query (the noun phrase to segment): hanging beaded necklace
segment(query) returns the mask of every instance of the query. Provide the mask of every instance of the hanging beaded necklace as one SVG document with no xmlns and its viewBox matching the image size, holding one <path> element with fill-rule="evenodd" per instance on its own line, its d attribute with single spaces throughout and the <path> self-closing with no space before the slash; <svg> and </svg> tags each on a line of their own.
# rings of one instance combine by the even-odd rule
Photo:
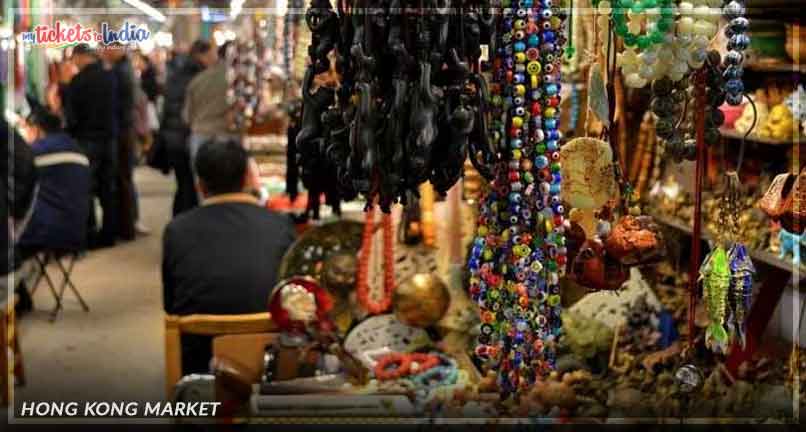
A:
<svg viewBox="0 0 806 432">
<path fill-rule="evenodd" d="M 520 0 L 505 8 L 498 29 L 493 65 L 491 89 L 492 140 L 505 155 L 506 162 L 500 163 L 490 191 L 481 203 L 477 231 L 469 258 L 471 296 L 480 308 L 482 321 L 476 355 L 497 371 L 500 388 L 505 397 L 526 388 L 552 368 L 555 360 L 555 342 L 561 333 L 559 283 L 565 267 L 564 209 L 560 197 L 561 184 L 559 142 L 560 66 L 565 38 L 565 11 L 553 9 L 551 0 Z"/>
<path fill-rule="evenodd" d="M 356 293 L 358 301 L 370 315 L 382 314 L 390 308 L 395 287 L 394 270 L 394 251 L 393 247 L 394 241 L 391 214 L 383 212 L 381 221 L 383 241 L 383 292 L 379 299 L 373 299 L 370 292 L 369 281 L 369 271 L 375 228 L 375 205 L 370 205 L 366 211 L 364 229 L 356 279 Z"/>
</svg>

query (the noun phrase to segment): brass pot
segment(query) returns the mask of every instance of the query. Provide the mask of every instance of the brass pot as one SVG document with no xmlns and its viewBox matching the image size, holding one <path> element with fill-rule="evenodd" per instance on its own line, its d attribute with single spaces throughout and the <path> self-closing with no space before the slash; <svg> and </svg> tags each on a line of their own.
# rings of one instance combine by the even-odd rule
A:
<svg viewBox="0 0 806 432">
<path fill-rule="evenodd" d="M 396 288 L 393 300 L 394 311 L 399 321 L 411 326 L 423 328 L 435 325 L 445 314 L 451 301 L 446 285 L 438 276 L 428 273 L 418 273 L 403 282 L 400 286 Z"/>
</svg>

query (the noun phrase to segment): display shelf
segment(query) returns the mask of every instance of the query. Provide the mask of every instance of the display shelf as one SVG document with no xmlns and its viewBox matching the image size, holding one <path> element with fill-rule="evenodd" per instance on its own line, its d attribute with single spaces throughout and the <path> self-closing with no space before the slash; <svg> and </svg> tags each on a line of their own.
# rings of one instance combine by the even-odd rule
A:
<svg viewBox="0 0 806 432">
<path fill-rule="evenodd" d="M 786 140 L 780 140 L 762 137 L 752 134 L 751 134 L 745 139 L 748 141 L 755 142 L 761 144 L 773 146 L 788 146 L 799 145 L 805 142 L 802 137 L 792 141 Z M 744 138 L 744 134 L 732 129 L 720 128 L 720 132 L 723 137 L 740 140 Z"/>
<path fill-rule="evenodd" d="M 746 64 L 745 67 L 748 70 L 759 72 L 791 73 L 795 73 L 806 74 L 806 65 L 782 62 L 760 61 Z"/>
<path fill-rule="evenodd" d="M 795 266 L 789 261 L 782 260 L 772 253 L 766 251 L 753 249 L 749 251 L 751 256 L 756 262 L 761 262 L 769 266 L 790 272 L 796 270 Z M 657 222 L 675 229 L 689 235 L 692 235 L 692 228 L 683 222 L 671 217 L 656 215 L 652 215 Z M 801 278 L 806 277 L 806 266 L 801 263 L 799 270 Z M 713 236 L 704 232 L 701 238 L 708 241 L 713 241 Z"/>
</svg>

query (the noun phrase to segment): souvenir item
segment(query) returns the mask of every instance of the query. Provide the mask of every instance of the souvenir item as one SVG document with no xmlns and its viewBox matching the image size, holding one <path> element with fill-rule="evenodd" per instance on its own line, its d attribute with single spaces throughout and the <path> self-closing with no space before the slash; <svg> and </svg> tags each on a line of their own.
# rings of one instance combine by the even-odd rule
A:
<svg viewBox="0 0 806 432">
<path fill-rule="evenodd" d="M 725 27 L 725 35 L 728 39 L 728 51 L 724 58 L 725 71 L 724 75 L 727 80 L 725 87 L 727 92 L 726 101 L 729 105 L 737 106 L 741 104 L 744 97 L 744 85 L 742 81 L 743 71 L 743 65 L 745 58 L 744 52 L 750 45 L 750 37 L 748 36 L 749 22 L 745 16 L 746 9 L 743 0 L 726 0 L 723 9 L 723 17 L 728 23 Z"/>
<path fill-rule="evenodd" d="M 732 338 L 737 340 L 743 348 L 746 342 L 746 319 L 751 304 L 753 277 L 755 273 L 755 268 L 747 250 L 743 244 L 737 243 L 732 246 L 728 254 L 731 277 L 729 290 L 730 312 L 728 319 L 728 328 L 730 329 Z"/>
<path fill-rule="evenodd" d="M 678 369 L 675 373 L 675 378 L 679 384 L 681 390 L 685 393 L 691 393 L 701 388 L 705 380 L 702 371 L 697 366 L 690 364 L 686 364 Z"/>
<path fill-rule="evenodd" d="M 790 232 L 785 229 L 781 228 L 779 232 L 778 237 L 780 244 L 779 259 L 786 259 L 787 255 L 792 255 L 792 261 L 793 265 L 801 265 L 801 247 L 806 245 L 806 233 L 799 235 Z"/>
<path fill-rule="evenodd" d="M 470 273 L 470 294 L 481 310 L 481 332 L 475 354 L 497 373 L 499 387 L 504 398 L 528 388 L 540 377 L 552 369 L 555 359 L 555 344 L 561 333 L 559 278 L 564 274 L 566 262 L 564 207 L 560 194 L 562 183 L 559 122 L 560 112 L 560 67 L 565 41 L 565 11 L 550 0 L 536 0 L 512 4 L 497 22 L 492 43 L 491 128 L 492 145 L 502 153 L 505 162 L 497 165 L 490 191 L 480 204 L 477 230 L 468 262 Z"/>
<path fill-rule="evenodd" d="M 285 333 L 293 337 L 304 335 L 311 331 L 328 332 L 332 330 L 332 324 L 328 315 L 333 307 L 333 301 L 330 295 L 311 278 L 305 277 L 295 277 L 280 282 L 273 288 L 269 303 L 269 311 L 272 316 L 272 321 Z"/>
<path fill-rule="evenodd" d="M 609 104 L 605 84 L 600 71 L 598 68 L 591 68 L 590 75 L 588 82 L 588 107 L 592 113 L 594 113 L 599 121 L 602 122 L 605 127 L 609 127 Z"/>
<path fill-rule="evenodd" d="M 575 256 L 572 267 L 572 275 L 574 280 L 581 285 L 588 288 L 592 291 L 616 291 L 620 290 L 629 277 L 629 273 L 622 263 L 608 256 L 604 248 L 600 242 L 595 240 L 589 240 L 583 245 Z"/>
<path fill-rule="evenodd" d="M 730 270 L 727 253 L 721 246 L 716 246 L 705 259 L 700 269 L 700 280 L 703 285 L 703 295 L 710 323 L 706 329 L 706 346 L 713 351 L 725 353 L 727 349 L 728 335 L 724 327 L 728 293 L 730 282 Z"/>
<path fill-rule="evenodd" d="M 362 244 L 358 265 L 358 272 L 356 278 L 356 293 L 359 304 L 370 314 L 379 314 L 388 310 L 391 305 L 395 287 L 394 270 L 394 241 L 391 215 L 386 213 L 382 214 L 383 256 L 383 289 L 381 294 L 373 297 L 369 290 L 368 282 L 370 261 L 372 250 L 375 219 L 374 206 L 370 205 L 366 215 Z"/>
<path fill-rule="evenodd" d="M 626 215 L 615 224 L 605 242 L 604 246 L 608 255 L 618 260 L 625 265 L 631 266 L 653 262 L 662 257 L 665 252 L 665 246 L 660 228 L 651 217 Z"/>
<path fill-rule="evenodd" d="M 450 300 L 445 284 L 437 275 L 426 273 L 420 273 L 411 277 L 398 287 L 395 291 L 393 302 L 395 314 L 400 321 L 408 325 L 424 328 L 434 325 L 442 318 L 447 310 Z"/>
<path fill-rule="evenodd" d="M 343 345 L 345 350 L 363 364 L 367 368 L 371 370 L 376 366 L 378 359 L 389 353 L 409 353 L 428 346 L 432 343 L 426 331 L 419 328 L 408 326 L 402 323 L 392 314 L 374 316 L 364 320 L 350 331 L 344 341 Z"/>
<path fill-rule="evenodd" d="M 766 122 L 762 124 L 757 133 L 759 136 L 784 141 L 791 141 L 798 136 L 799 131 L 793 115 L 785 104 L 781 104 L 773 107 L 766 118 Z"/>
<path fill-rule="evenodd" d="M 806 168 L 799 175 L 789 174 L 781 174 L 775 177 L 771 186 L 757 205 L 771 218 L 780 222 L 783 228 L 791 232 L 800 233 L 804 232 L 804 225 L 801 221 L 806 217 Z"/>
<path fill-rule="evenodd" d="M 278 277 L 280 279 L 306 275 L 318 280 L 328 288 L 333 288 L 322 278 L 322 270 L 328 267 L 327 262 L 330 257 L 341 254 L 357 255 L 361 246 L 363 223 L 345 220 L 339 220 L 308 229 L 296 240 L 286 252 L 279 266 Z"/>
<path fill-rule="evenodd" d="M 313 160 L 302 171 L 315 175 L 325 168 L 334 170 L 330 183 L 346 201 L 361 194 L 371 202 L 375 199 L 383 212 L 389 212 L 392 204 L 400 202 L 405 204 L 423 182 L 430 181 L 438 193 L 445 193 L 461 176 L 464 161 L 468 155 L 482 176 L 490 177 L 497 153 L 488 139 L 487 85 L 478 68 L 482 44 L 488 41 L 493 21 L 487 1 L 454 5 L 455 13 L 448 13 L 447 7 L 430 0 L 420 5 L 394 0 L 382 8 L 367 0 L 347 4 L 339 3 L 335 11 L 329 0 L 312 0 L 305 19 L 312 33 L 306 83 L 331 69 L 330 55 L 335 53 L 335 65 L 339 75 L 339 85 L 333 97 L 312 97 L 310 84 L 304 91 L 303 121 L 297 144 L 301 158 Z M 420 13 L 418 8 L 439 8 L 446 13 Z"/>
<path fill-rule="evenodd" d="M 562 199 L 574 208 L 585 210 L 595 210 L 600 208 L 618 195 L 618 186 L 615 180 L 612 149 L 608 143 L 598 139 L 585 137 L 571 140 L 561 147 L 562 164 L 561 173 L 564 182 L 562 192 Z"/>
</svg>

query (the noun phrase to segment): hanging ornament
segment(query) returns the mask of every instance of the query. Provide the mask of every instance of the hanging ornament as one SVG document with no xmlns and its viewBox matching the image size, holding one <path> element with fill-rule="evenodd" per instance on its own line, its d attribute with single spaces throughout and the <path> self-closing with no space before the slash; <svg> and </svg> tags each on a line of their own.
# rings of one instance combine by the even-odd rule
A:
<svg viewBox="0 0 806 432">
<path fill-rule="evenodd" d="M 372 298 L 369 285 L 369 270 L 375 226 L 375 214 L 374 205 L 370 205 L 366 213 L 362 244 L 358 265 L 358 273 L 356 279 L 356 290 L 358 302 L 371 315 L 381 314 L 388 310 L 392 304 L 395 284 L 394 273 L 394 239 L 391 215 L 386 213 L 382 214 L 383 260 L 384 273 L 383 282 L 383 290 L 379 299 Z"/>
<path fill-rule="evenodd" d="M 726 310 L 727 297 L 730 281 L 730 268 L 727 253 L 721 245 L 715 247 L 705 259 L 700 269 L 700 279 L 703 284 L 703 294 L 710 322 L 706 330 L 705 342 L 707 347 L 715 352 L 725 353 L 727 349 L 728 335 L 724 327 Z"/>
<path fill-rule="evenodd" d="M 504 397 L 527 388 L 552 368 L 556 357 L 555 344 L 561 334 L 559 278 L 565 273 L 566 258 L 564 208 L 560 194 L 562 184 L 559 123 L 560 87 L 560 67 L 564 40 L 566 11 L 552 6 L 551 0 L 525 0 L 505 9 L 495 33 L 491 91 L 492 141 L 505 155 L 505 161 L 497 166 L 491 190 L 481 203 L 477 231 L 469 257 L 471 296 L 480 308 L 482 323 L 475 354 L 497 372 L 499 386 Z"/>
<path fill-rule="evenodd" d="M 743 65 L 745 58 L 744 51 L 750 46 L 750 38 L 747 33 L 749 28 L 749 20 L 745 18 L 746 8 L 743 0 L 728 0 L 724 2 L 723 15 L 728 22 L 725 28 L 725 35 L 728 39 L 728 51 L 724 58 L 724 76 L 726 80 L 725 87 L 727 93 L 726 100 L 729 105 L 737 106 L 741 104 L 744 96 L 744 85 L 742 80 L 743 72 Z"/>
</svg>

